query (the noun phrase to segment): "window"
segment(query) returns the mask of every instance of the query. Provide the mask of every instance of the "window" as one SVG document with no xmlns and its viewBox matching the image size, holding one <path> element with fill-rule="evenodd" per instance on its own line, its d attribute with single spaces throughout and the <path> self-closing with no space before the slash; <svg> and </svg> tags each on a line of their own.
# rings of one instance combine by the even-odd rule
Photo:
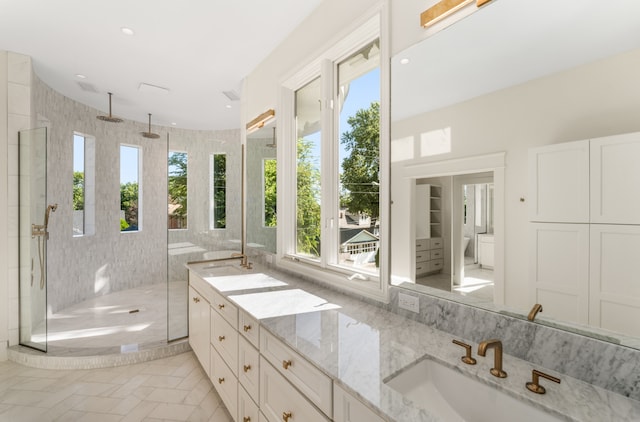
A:
<svg viewBox="0 0 640 422">
<path fill-rule="evenodd" d="M 142 187 L 140 181 L 142 157 L 138 146 L 120 145 L 120 230 L 123 232 L 129 232 L 141 230 L 142 203 L 141 198 Z"/>
<path fill-rule="evenodd" d="M 73 140 L 73 211 L 72 224 L 73 236 L 80 236 L 91 235 L 95 233 L 95 143 L 93 138 L 76 133 L 74 133 Z"/>
<path fill-rule="evenodd" d="M 321 117 L 321 78 L 316 79 L 295 92 L 296 129 L 297 138 L 296 173 L 297 186 L 296 195 L 296 254 L 312 258 L 320 258 L 321 222 L 321 188 L 320 184 L 321 176 Z"/>
<path fill-rule="evenodd" d="M 187 196 L 188 177 L 187 170 L 188 156 L 186 152 L 180 152 L 170 151 L 168 157 L 168 229 L 187 229 Z"/>
<path fill-rule="evenodd" d="M 277 236 L 282 236 L 283 254 L 289 258 L 280 262 L 290 269 L 377 299 L 386 298 L 387 287 L 380 276 L 381 266 L 379 253 L 382 236 L 389 236 L 380 229 L 381 222 L 388 221 L 387 209 L 381 209 L 380 202 L 388 203 L 388 190 L 379 188 L 388 176 L 388 168 L 380 169 L 381 156 L 389 157 L 388 130 L 381 131 L 381 123 L 387 121 L 389 110 L 380 104 L 388 102 L 388 88 L 385 84 L 384 97 L 381 82 L 387 79 L 388 66 L 382 67 L 380 36 L 380 14 L 355 31 L 340 40 L 298 73 L 283 83 L 281 109 L 291 110 L 282 117 L 284 153 L 290 160 L 283 163 L 284 180 L 280 182 L 286 198 L 296 196 L 295 204 L 287 200 L 279 205 L 280 223 Z"/>
<path fill-rule="evenodd" d="M 264 202 L 263 227 L 277 227 L 277 188 L 276 184 L 277 178 L 277 159 L 263 159 L 263 196 Z"/>
<path fill-rule="evenodd" d="M 210 159 L 210 229 L 226 229 L 226 154 L 211 154 Z"/>
</svg>

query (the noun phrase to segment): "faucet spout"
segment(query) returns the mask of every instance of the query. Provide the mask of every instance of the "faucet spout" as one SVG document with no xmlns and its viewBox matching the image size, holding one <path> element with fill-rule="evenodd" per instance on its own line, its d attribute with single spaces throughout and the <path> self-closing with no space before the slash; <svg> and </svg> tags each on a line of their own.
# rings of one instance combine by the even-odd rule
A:
<svg viewBox="0 0 640 422">
<path fill-rule="evenodd" d="M 497 339 L 492 339 L 481 342 L 478 346 L 478 355 L 485 357 L 488 349 L 495 349 L 494 354 L 494 367 L 490 369 L 490 373 L 496 377 L 501 378 L 506 378 L 507 374 L 502 368 L 503 353 L 502 342 Z"/>
</svg>

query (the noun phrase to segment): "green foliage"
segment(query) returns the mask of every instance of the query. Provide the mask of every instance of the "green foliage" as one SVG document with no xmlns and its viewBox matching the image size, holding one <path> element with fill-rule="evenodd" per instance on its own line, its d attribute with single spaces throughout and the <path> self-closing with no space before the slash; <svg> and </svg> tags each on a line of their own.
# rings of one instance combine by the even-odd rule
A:
<svg viewBox="0 0 640 422">
<path fill-rule="evenodd" d="M 220 229 L 221 228 L 226 228 L 226 154 L 214 154 L 214 162 L 213 177 L 214 185 L 213 189 L 214 211 L 214 228 Z"/>
<path fill-rule="evenodd" d="M 276 172 L 277 164 L 276 159 L 270 159 L 264 161 L 264 207 L 264 211 L 265 227 L 276 227 L 277 223 L 277 193 L 276 189 L 277 171 Z"/>
<path fill-rule="evenodd" d="M 84 210 L 84 172 L 80 172 L 76 171 L 73 176 L 73 210 Z"/>
<path fill-rule="evenodd" d="M 130 226 L 126 221 L 125 219 L 120 219 L 120 229 L 121 231 L 125 231 Z"/>
<path fill-rule="evenodd" d="M 347 123 L 351 126 L 351 130 L 342 134 L 341 141 L 348 155 L 344 159 L 342 163 L 342 173 L 340 177 L 343 188 L 340 199 L 341 205 L 347 207 L 351 213 L 362 213 L 369 216 L 374 220 L 379 217 L 379 133 L 380 121 L 379 102 L 373 102 L 368 109 L 359 109 L 355 115 L 348 118 Z"/>
<path fill-rule="evenodd" d="M 129 226 L 138 226 L 138 182 L 129 182 L 120 185 L 121 208 L 125 213 L 125 220 Z"/>
<path fill-rule="evenodd" d="M 297 252 L 314 256 L 320 256 L 320 172 L 313 161 L 312 148 L 312 141 L 303 139 L 299 139 L 297 143 Z"/>
<path fill-rule="evenodd" d="M 169 170 L 168 177 L 168 200 L 170 204 L 177 205 L 173 210 L 170 217 L 175 220 L 176 228 L 186 228 L 187 224 L 187 214 L 188 210 L 187 205 L 187 153 L 181 152 L 171 152 L 168 159 L 168 166 Z"/>
</svg>

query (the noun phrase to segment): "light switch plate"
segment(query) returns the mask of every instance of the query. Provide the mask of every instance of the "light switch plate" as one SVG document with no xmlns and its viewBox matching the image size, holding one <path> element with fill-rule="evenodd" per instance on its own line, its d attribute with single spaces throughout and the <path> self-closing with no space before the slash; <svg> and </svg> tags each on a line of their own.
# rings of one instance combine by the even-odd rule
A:
<svg viewBox="0 0 640 422">
<path fill-rule="evenodd" d="M 411 311 L 419 314 L 419 297 L 406 294 L 402 293 L 398 293 L 398 306 L 403 309 Z"/>
</svg>

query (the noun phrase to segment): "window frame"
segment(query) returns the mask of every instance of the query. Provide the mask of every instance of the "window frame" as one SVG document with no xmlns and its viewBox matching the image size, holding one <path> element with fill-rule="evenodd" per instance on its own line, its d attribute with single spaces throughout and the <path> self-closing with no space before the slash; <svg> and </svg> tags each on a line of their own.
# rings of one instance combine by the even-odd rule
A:
<svg viewBox="0 0 640 422">
<path fill-rule="evenodd" d="M 174 150 L 169 149 L 167 155 L 167 192 L 168 188 L 169 175 L 170 171 L 168 162 L 171 154 L 176 153 L 181 153 L 185 154 L 187 163 L 186 170 L 186 174 L 187 197 L 186 201 L 187 207 L 188 210 L 189 198 L 189 166 L 190 168 L 189 161 L 189 154 L 187 150 L 182 150 L 172 149 Z M 187 210 L 186 223 L 185 227 L 177 228 L 168 228 L 168 230 L 173 231 L 185 231 L 189 229 L 189 214 Z M 171 214 L 169 212 L 167 216 L 168 222 L 171 217 Z"/>
<path fill-rule="evenodd" d="M 390 158 L 389 123 L 389 101 L 390 97 L 389 82 L 390 63 L 388 39 L 387 9 L 386 2 L 362 20 L 349 35 L 341 37 L 330 49 L 323 52 L 313 61 L 281 85 L 278 102 L 282 118 L 279 136 L 284 147 L 278 149 L 279 176 L 278 181 L 278 265 L 289 270 L 315 278 L 324 283 L 388 303 L 389 254 L 385 253 L 389 243 L 389 188 Z M 380 252 L 378 276 L 338 266 L 339 237 L 338 222 L 339 209 L 338 180 L 339 176 L 338 149 L 339 145 L 338 110 L 332 106 L 336 102 L 337 88 L 337 65 L 358 50 L 376 39 L 380 40 Z M 321 215 L 322 235 L 320 260 L 310 259 L 296 254 L 296 202 L 291 199 L 296 198 L 297 142 L 295 115 L 295 92 L 319 76 L 322 78 L 322 130 L 321 153 L 323 158 L 330 157 L 321 161 L 321 190 L 322 204 Z"/>
<path fill-rule="evenodd" d="M 218 231 L 227 230 L 227 226 L 225 222 L 225 227 L 215 227 L 215 198 L 214 194 L 215 184 L 214 174 L 215 156 L 220 155 L 225 156 L 225 217 L 226 219 L 228 205 L 227 192 L 228 186 L 226 179 L 228 175 L 227 167 L 228 163 L 229 154 L 225 152 L 211 152 L 209 155 L 209 224 L 209 230 L 214 231 Z"/>
<path fill-rule="evenodd" d="M 137 171 L 138 193 L 137 199 L 138 203 L 138 219 L 137 230 L 119 230 L 120 234 L 131 233 L 137 233 L 142 232 L 143 228 L 143 176 L 143 147 L 140 145 L 125 143 L 119 143 L 119 178 L 118 191 L 120 194 L 120 188 L 122 184 L 121 172 L 122 160 L 122 147 L 134 148 L 137 149 Z M 119 202 L 119 211 L 123 205 Z"/>
<path fill-rule="evenodd" d="M 72 237 L 79 238 L 95 235 L 95 166 L 95 137 L 82 133 L 74 131 L 72 140 L 73 144 L 72 165 L 72 175 L 75 174 L 75 165 L 73 162 L 75 159 L 75 145 L 76 137 L 82 138 L 83 142 L 83 172 L 84 176 L 83 197 L 83 232 L 79 234 L 72 233 Z M 72 213 L 76 213 L 75 212 L 72 202 Z M 72 220 L 72 230 L 74 225 Z"/>
</svg>

